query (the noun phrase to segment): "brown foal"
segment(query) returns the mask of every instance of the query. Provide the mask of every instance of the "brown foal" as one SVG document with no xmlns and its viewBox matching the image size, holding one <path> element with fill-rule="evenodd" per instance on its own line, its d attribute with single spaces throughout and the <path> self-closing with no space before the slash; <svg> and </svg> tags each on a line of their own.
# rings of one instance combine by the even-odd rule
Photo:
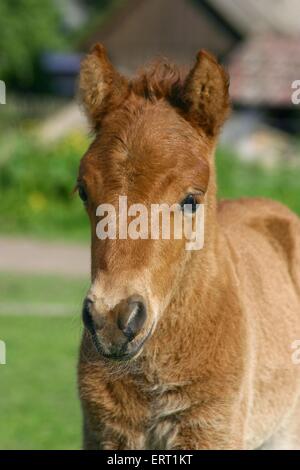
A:
<svg viewBox="0 0 300 470">
<path fill-rule="evenodd" d="M 167 61 L 158 61 L 129 81 L 114 69 L 101 45 L 96 45 L 82 63 L 80 78 L 81 99 L 95 132 L 95 138 L 79 165 L 78 188 L 90 219 L 92 235 L 92 283 L 83 307 L 84 330 L 79 361 L 79 387 L 84 419 L 84 449 L 251 449 L 260 447 L 297 448 L 300 444 L 300 369 L 292 360 L 292 345 L 300 336 L 300 222 L 297 216 L 277 202 L 261 199 L 243 199 L 217 203 L 214 154 L 220 128 L 229 113 L 228 76 L 211 55 L 201 50 L 194 66 L 185 77 Z M 119 195 L 127 196 L 129 204 L 142 203 L 147 207 L 155 203 L 182 204 L 186 201 L 204 205 L 205 223 L 205 241 L 202 250 L 185 250 L 185 239 L 99 239 L 96 233 L 98 217 L 95 210 L 103 201 L 116 207 Z M 194 213 L 183 217 L 196 217 Z"/>
</svg>

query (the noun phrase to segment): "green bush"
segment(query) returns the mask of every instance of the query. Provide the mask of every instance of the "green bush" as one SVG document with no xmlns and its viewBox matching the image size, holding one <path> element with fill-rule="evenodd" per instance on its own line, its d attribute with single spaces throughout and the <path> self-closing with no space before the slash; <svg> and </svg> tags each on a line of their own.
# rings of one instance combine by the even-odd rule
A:
<svg viewBox="0 0 300 470">
<path fill-rule="evenodd" d="M 33 83 L 35 70 L 39 56 L 46 50 L 61 48 L 65 43 L 60 18 L 55 3 L 51 0 L 1 0 L 0 5 L 0 42 L 1 46 L 0 65 L 0 79 L 14 82 L 23 88 Z"/>
<path fill-rule="evenodd" d="M 237 198 L 243 196 L 254 197 L 259 196 L 277 200 L 285 204 L 300 215 L 300 165 L 293 167 L 286 164 L 279 165 L 272 168 L 265 168 L 257 164 L 243 162 L 230 152 L 223 149 L 217 151 L 216 159 L 217 163 L 219 194 L 220 198 Z"/>
<path fill-rule="evenodd" d="M 86 215 L 78 198 L 73 192 L 76 182 L 79 160 L 88 146 L 88 139 L 79 133 L 74 133 L 54 145 L 42 146 L 30 133 L 11 137 L 14 141 L 8 147 L 8 155 L 2 154 L 2 161 L 0 161 L 0 189 L 2 197 L 0 201 L 1 221 L 1 231 L 8 233 L 16 232 L 29 233 L 49 238 L 56 236 L 64 237 L 66 233 L 69 238 L 80 239 L 88 239 L 88 225 Z"/>
</svg>

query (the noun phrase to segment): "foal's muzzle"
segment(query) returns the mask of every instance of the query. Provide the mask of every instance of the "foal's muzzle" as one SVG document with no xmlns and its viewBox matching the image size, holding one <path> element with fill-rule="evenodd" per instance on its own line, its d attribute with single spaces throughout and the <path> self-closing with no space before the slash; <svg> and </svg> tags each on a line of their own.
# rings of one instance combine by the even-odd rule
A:
<svg viewBox="0 0 300 470">
<path fill-rule="evenodd" d="M 147 316 L 145 302 L 141 296 L 132 296 L 127 299 L 123 300 L 107 313 L 97 311 L 95 302 L 88 298 L 85 299 L 83 306 L 83 321 L 85 326 L 90 333 L 96 348 L 101 355 L 107 358 L 118 360 L 128 360 L 134 356 L 139 352 L 150 333 L 148 335 L 138 338 L 146 321 Z"/>
</svg>

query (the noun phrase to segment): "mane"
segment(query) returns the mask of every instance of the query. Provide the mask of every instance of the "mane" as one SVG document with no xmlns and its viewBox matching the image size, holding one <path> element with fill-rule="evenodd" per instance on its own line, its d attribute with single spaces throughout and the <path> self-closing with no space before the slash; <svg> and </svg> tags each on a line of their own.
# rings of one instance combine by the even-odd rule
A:
<svg viewBox="0 0 300 470">
<path fill-rule="evenodd" d="M 152 101 L 154 101 L 163 97 L 172 101 L 173 101 L 179 98 L 181 89 L 187 74 L 187 71 L 183 68 L 176 65 L 165 58 L 158 58 L 139 70 L 137 75 L 131 80 L 130 84 L 132 91 L 136 94 Z"/>
</svg>

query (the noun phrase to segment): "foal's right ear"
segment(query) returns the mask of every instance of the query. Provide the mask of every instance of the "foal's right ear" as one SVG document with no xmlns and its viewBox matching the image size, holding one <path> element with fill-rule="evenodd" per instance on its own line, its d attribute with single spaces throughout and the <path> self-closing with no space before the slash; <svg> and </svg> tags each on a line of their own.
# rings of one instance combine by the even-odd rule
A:
<svg viewBox="0 0 300 470">
<path fill-rule="evenodd" d="M 100 44 L 96 44 L 91 51 L 81 63 L 79 82 L 79 96 L 84 106 L 86 114 L 95 128 L 99 126 L 101 119 L 108 109 L 119 104 L 126 94 L 128 87 L 128 81 L 116 71 L 109 60 L 104 47 Z"/>
</svg>

